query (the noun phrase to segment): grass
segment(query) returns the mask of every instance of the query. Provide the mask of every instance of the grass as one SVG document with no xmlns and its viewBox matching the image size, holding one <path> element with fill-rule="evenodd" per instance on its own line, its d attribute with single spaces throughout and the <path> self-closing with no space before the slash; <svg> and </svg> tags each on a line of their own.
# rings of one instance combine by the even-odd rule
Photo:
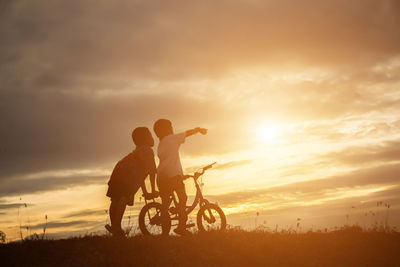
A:
<svg viewBox="0 0 400 267">
<path fill-rule="evenodd" d="M 106 236 L 89 236 L 59 240 L 28 240 L 0 245 L 0 266 L 144 266 L 353 266 L 400 266 L 400 232 L 363 231 L 360 227 L 347 227 L 336 231 L 328 232 L 311 232 L 298 234 L 291 232 L 272 232 L 232 230 L 221 233 L 200 233 L 185 237 L 172 236 L 168 237 L 158 237 L 136 236 L 125 239 L 119 239 Z"/>
</svg>

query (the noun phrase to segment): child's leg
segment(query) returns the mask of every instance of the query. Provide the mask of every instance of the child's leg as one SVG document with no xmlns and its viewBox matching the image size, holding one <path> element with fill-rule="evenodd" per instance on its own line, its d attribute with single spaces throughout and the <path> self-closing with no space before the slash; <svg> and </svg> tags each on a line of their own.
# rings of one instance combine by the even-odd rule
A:
<svg viewBox="0 0 400 267">
<path fill-rule="evenodd" d="M 162 234 L 164 235 L 168 235 L 169 233 L 167 228 L 166 230 L 166 226 L 168 222 L 167 220 L 169 220 L 168 215 L 169 217 L 168 211 L 170 199 L 169 195 L 160 193 L 162 204 L 161 212 L 162 224 Z"/>
<path fill-rule="evenodd" d="M 117 205 L 118 201 L 119 200 L 111 199 L 111 201 L 109 211 L 110 221 L 112 226 L 116 224 L 116 220 L 115 217 L 117 212 L 116 208 L 117 210 L 118 203 Z"/>
<path fill-rule="evenodd" d="M 186 210 L 187 196 L 185 188 L 185 184 L 184 184 L 181 176 L 177 176 L 175 181 L 174 182 L 174 190 L 176 193 L 178 197 L 178 208 L 177 206 L 179 217 L 179 227 L 183 227 L 186 228 L 186 224 L 188 216 L 187 215 Z"/>
<path fill-rule="evenodd" d="M 158 186 L 161 199 L 162 206 L 161 208 L 162 228 L 162 234 L 164 235 L 168 235 L 169 233 L 165 227 L 167 224 L 167 220 L 169 220 L 168 215 L 169 217 L 168 210 L 171 200 L 170 196 L 171 192 L 170 187 L 166 182 L 167 181 L 158 181 Z"/>
<path fill-rule="evenodd" d="M 126 208 L 127 202 L 126 198 L 125 197 L 121 197 L 118 203 L 116 218 L 116 226 L 119 231 L 123 232 L 121 224 L 124 213 Z"/>
<path fill-rule="evenodd" d="M 126 207 L 126 198 L 124 197 L 120 197 L 120 198 L 111 202 L 110 209 L 110 216 L 111 224 L 113 231 L 114 232 L 118 234 L 123 232 L 121 225 L 122 220 Z"/>
</svg>

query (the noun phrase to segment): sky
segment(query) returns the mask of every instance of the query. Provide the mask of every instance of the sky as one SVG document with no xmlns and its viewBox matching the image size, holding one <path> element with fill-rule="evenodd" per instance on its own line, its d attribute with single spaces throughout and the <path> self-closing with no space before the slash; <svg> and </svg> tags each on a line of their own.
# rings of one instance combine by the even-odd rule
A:
<svg viewBox="0 0 400 267">
<path fill-rule="evenodd" d="M 89 233 L 104 233 L 109 199 L 105 196 L 108 178 L 117 161 L 134 149 L 130 135 L 135 126 L 151 127 L 158 118 L 169 118 L 177 132 L 200 126 L 208 129 L 208 135 L 189 137 L 181 149 L 182 163 L 187 173 L 216 160 L 217 166 L 206 173 L 203 190 L 208 199 L 219 204 L 226 213 L 230 225 L 246 228 L 289 229 L 300 223 L 300 230 L 332 228 L 356 223 L 364 227 L 386 224 L 400 228 L 400 31 L 400 2 L 395 0 L 265 1 L 251 0 L 211 1 L 39 0 L 2 0 L 0 4 L 0 177 L 0 228 L 11 241 L 42 231 L 47 222 L 46 232 L 55 236 L 68 236 Z M 138 193 L 133 207 L 127 210 L 123 225 L 137 226 L 137 214 L 143 204 Z M 193 186 L 187 181 L 188 194 L 193 195 Z"/>
</svg>

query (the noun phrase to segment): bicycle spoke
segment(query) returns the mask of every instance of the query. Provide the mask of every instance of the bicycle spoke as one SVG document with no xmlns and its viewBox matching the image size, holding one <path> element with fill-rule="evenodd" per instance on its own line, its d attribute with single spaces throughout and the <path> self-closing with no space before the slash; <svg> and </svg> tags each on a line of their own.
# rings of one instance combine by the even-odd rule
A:
<svg viewBox="0 0 400 267">
<path fill-rule="evenodd" d="M 213 204 L 209 204 L 207 205 L 202 207 L 202 208 L 199 212 L 197 217 L 197 221 L 198 227 L 200 231 L 220 230 L 224 230 L 226 226 L 226 218 L 222 210 L 217 205 Z"/>
<path fill-rule="evenodd" d="M 151 234 L 160 234 L 161 232 L 161 218 L 160 211 L 154 208 L 148 210 L 145 222 L 146 227 Z"/>
</svg>

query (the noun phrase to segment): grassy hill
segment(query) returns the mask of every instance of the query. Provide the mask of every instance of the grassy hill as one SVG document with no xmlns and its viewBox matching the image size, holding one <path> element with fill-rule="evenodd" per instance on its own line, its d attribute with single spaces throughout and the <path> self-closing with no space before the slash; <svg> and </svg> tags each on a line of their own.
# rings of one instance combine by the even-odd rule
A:
<svg viewBox="0 0 400 267">
<path fill-rule="evenodd" d="M 297 234 L 288 232 L 274 233 L 236 231 L 232 230 L 224 233 L 206 233 L 183 237 L 174 236 L 166 237 L 158 237 L 136 236 L 125 239 L 120 239 L 103 236 L 90 236 L 58 240 L 35 240 L 11 243 L 0 246 L 0 266 L 138 266 L 353 266 L 400 266 L 400 233 L 396 232 L 389 233 L 372 231 L 365 232 L 358 228 L 350 228 L 326 233 L 313 232 Z"/>
</svg>

